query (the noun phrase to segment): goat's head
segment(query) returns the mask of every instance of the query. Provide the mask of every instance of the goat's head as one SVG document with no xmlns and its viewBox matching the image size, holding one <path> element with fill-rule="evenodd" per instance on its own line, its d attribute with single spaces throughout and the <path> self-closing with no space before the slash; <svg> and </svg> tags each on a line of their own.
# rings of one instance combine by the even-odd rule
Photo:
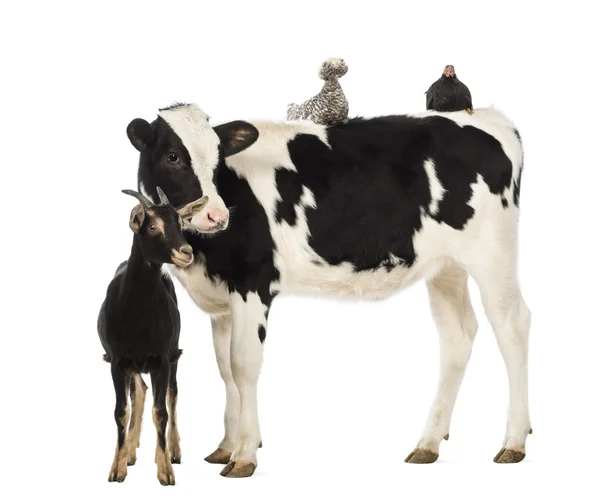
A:
<svg viewBox="0 0 600 503">
<path fill-rule="evenodd" d="M 192 247 L 187 243 L 183 233 L 184 227 L 188 221 L 205 207 L 208 201 L 208 197 L 204 196 L 178 209 L 173 207 L 160 187 L 155 187 L 161 203 L 156 205 L 142 194 L 132 190 L 121 191 L 138 199 L 141 203 L 134 207 L 131 213 L 129 225 L 135 234 L 144 257 L 147 261 L 158 264 L 167 263 L 172 263 L 179 267 L 187 267 L 193 262 L 194 258 Z"/>
</svg>

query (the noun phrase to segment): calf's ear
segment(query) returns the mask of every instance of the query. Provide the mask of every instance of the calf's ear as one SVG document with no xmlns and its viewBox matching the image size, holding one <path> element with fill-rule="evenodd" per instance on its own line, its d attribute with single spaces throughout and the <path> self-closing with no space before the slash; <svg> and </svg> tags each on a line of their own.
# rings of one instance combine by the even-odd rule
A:
<svg viewBox="0 0 600 503">
<path fill-rule="evenodd" d="M 142 226 L 145 216 L 145 212 L 141 204 L 137 204 L 132 210 L 130 217 L 129 225 L 134 233 L 138 233 Z"/>
<path fill-rule="evenodd" d="M 253 125 L 244 121 L 235 121 L 216 126 L 214 130 L 220 138 L 220 142 L 223 148 L 225 157 L 231 156 L 244 150 L 253 144 L 259 138 L 259 132 Z"/>
<path fill-rule="evenodd" d="M 187 204 L 183 207 L 177 210 L 182 219 L 186 220 L 190 219 L 195 215 L 201 211 L 206 205 L 208 201 L 208 196 L 204 196 L 197 200 Z"/>
<path fill-rule="evenodd" d="M 155 134 L 150 124 L 145 119 L 137 118 L 132 120 L 127 127 L 127 134 L 130 141 L 137 150 L 141 152 L 154 144 L 155 140 Z"/>
</svg>

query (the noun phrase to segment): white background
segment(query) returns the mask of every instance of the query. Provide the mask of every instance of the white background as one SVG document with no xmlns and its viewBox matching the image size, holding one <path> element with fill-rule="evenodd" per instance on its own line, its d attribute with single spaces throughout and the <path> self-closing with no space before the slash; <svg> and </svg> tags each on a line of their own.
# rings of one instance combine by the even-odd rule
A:
<svg viewBox="0 0 600 503">
<path fill-rule="evenodd" d="M 597 497 L 599 416 L 598 243 L 598 38 L 591 3 L 572 1 L 560 6 L 522 2 L 369 2 L 162 2 L 158 9 L 149 2 L 37 2 L 3 2 L 0 14 L 2 111 L 0 116 L 3 286 L 0 368 L 2 375 L 0 500 L 5 501 L 133 501 L 262 501 L 465 501 L 521 501 L 554 496 L 572 501 Z M 217 475 L 221 468 L 202 461 L 221 441 L 224 390 L 214 361 L 209 321 L 177 283 L 182 317 L 179 418 L 184 464 L 175 467 L 177 486 L 165 489 L 158 484 L 153 461 L 155 434 L 147 405 L 139 459 L 122 485 L 106 482 L 116 442 L 113 386 L 96 332 L 96 316 L 115 267 L 128 256 L 132 237 L 127 220 L 135 201 L 119 192 L 136 186 L 137 153 L 125 137 L 126 124 L 136 116 L 152 120 L 158 108 L 177 100 L 197 102 L 217 123 L 233 119 L 284 118 L 287 102 L 304 100 L 321 88 L 316 69 L 325 57 L 344 57 L 350 69 L 342 81 L 353 116 L 423 111 L 426 89 L 450 62 L 471 90 L 476 107 L 496 104 L 513 119 L 523 135 L 526 156 L 522 187 L 520 269 L 522 289 L 533 314 L 531 334 L 531 411 L 534 434 L 528 438 L 526 459 L 518 465 L 500 466 L 492 462 L 504 436 L 507 395 L 506 373 L 474 284 L 471 292 L 480 327 L 453 419 L 449 442 L 443 442 L 438 463 L 419 467 L 402 462 L 418 441 L 437 382 L 437 337 L 422 282 L 383 303 L 341 302 L 308 298 L 279 298 L 272 309 L 259 391 L 262 440 L 257 473 L 251 479 L 229 480 Z"/>
</svg>

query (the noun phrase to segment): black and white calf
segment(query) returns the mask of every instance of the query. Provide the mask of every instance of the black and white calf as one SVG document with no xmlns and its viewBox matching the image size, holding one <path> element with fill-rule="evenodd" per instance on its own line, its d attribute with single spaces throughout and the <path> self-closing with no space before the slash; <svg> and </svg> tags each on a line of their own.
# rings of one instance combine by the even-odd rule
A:
<svg viewBox="0 0 600 503">
<path fill-rule="evenodd" d="M 352 119 L 343 124 L 327 127 L 305 122 L 233 122 L 211 127 L 207 116 L 196 105 L 180 104 L 161 110 L 153 123 L 136 118 L 128 127 L 129 140 L 140 151 L 139 188 L 153 198 L 158 184 L 178 206 L 208 194 L 210 204 L 191 222 L 204 231 L 213 229 L 216 214 L 219 229 L 228 228 L 208 239 L 199 234 L 186 236 L 197 258 L 190 268 L 172 270 L 198 305 L 212 316 L 214 346 L 220 372 L 226 387 L 225 436 L 208 461 L 228 463 L 221 474 L 231 477 L 249 476 L 254 472 L 261 437 L 257 411 L 257 386 L 267 328 L 267 318 L 273 298 L 281 292 L 383 298 L 420 279 L 426 279 L 432 310 L 440 334 L 441 360 L 439 387 L 420 441 L 406 461 L 418 464 L 436 461 L 441 440 L 449 433 L 451 414 L 478 327 L 467 289 L 467 279 L 470 274 L 479 286 L 486 313 L 496 335 L 508 372 L 510 395 L 506 435 L 495 462 L 519 462 L 525 455 L 525 444 L 530 425 L 528 406 L 528 334 L 531 315 L 522 297 L 517 278 L 517 232 L 522 161 L 520 136 L 510 121 L 496 109 L 478 109 L 476 114 L 426 112 L 418 115 Z M 228 207 L 236 209 L 232 221 L 227 223 Z"/>
<path fill-rule="evenodd" d="M 172 206 L 157 186 L 161 205 L 156 205 L 140 193 L 132 191 L 123 191 L 138 198 L 140 202 L 131 212 L 130 223 L 134 236 L 129 259 L 120 265 L 108 287 L 98 318 L 98 333 L 105 352 L 105 360 L 110 363 L 116 398 L 114 415 L 117 426 L 117 445 L 109 477 L 109 482 L 122 482 L 127 474 L 127 466 L 136 463 L 136 450 L 139 444 L 144 403 L 147 388 L 140 373 L 150 373 L 154 400 L 153 417 L 157 432 L 156 460 L 158 480 L 164 485 L 173 485 L 175 481 L 172 462 L 179 463 L 181 456 L 176 418 L 177 388 L 177 362 L 181 353 L 179 347 L 180 319 L 174 285 L 171 279 L 160 270 L 163 263 L 170 263 L 182 268 L 189 266 L 194 260 L 193 250 L 183 236 L 184 219 L 190 219 L 206 205 L 206 197 L 185 205 L 177 212 Z M 131 415 L 127 399 L 128 391 L 131 397 Z M 167 394 L 170 407 L 167 411 Z M 167 439 L 167 422 L 169 430 Z"/>
</svg>

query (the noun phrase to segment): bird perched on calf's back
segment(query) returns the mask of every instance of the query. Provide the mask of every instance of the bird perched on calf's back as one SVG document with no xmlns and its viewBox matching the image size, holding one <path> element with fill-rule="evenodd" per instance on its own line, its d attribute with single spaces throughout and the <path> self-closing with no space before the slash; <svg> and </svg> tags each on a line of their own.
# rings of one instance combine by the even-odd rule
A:
<svg viewBox="0 0 600 503">
<path fill-rule="evenodd" d="M 471 94 L 467 86 L 458 79 L 453 65 L 447 65 L 444 69 L 442 76 L 430 86 L 426 93 L 426 106 L 427 110 L 433 110 L 443 112 L 448 112 L 466 110 L 469 115 L 473 113 L 473 108 Z"/>
<path fill-rule="evenodd" d="M 334 125 L 345 121 L 348 117 L 349 107 L 348 103 L 338 79 L 347 73 L 348 67 L 344 60 L 340 58 L 329 58 L 322 63 L 319 70 L 319 76 L 324 82 L 323 86 L 320 92 L 301 104 L 288 104 L 287 109 L 287 120 L 310 120 L 318 124 L 327 125 Z"/>
</svg>

